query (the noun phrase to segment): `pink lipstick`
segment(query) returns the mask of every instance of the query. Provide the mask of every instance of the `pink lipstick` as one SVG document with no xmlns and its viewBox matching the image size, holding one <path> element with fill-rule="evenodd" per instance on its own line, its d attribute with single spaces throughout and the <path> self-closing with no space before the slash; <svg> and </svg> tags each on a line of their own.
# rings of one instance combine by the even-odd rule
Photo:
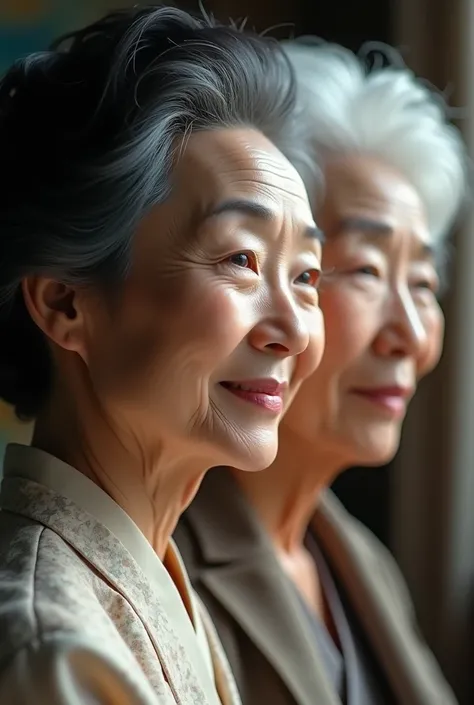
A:
<svg viewBox="0 0 474 705">
<path fill-rule="evenodd" d="M 409 388 L 396 386 L 387 386 L 385 387 L 378 387 L 362 389 L 353 389 L 353 393 L 365 399 L 386 412 L 390 415 L 399 418 L 405 415 L 408 400 L 413 395 L 413 390 Z"/>
<path fill-rule="evenodd" d="M 283 383 L 273 379 L 253 379 L 251 380 L 227 381 L 220 383 L 226 390 L 246 402 L 259 406 L 264 409 L 273 413 L 278 414 L 283 411 L 283 394 L 287 386 L 286 382 Z"/>
</svg>

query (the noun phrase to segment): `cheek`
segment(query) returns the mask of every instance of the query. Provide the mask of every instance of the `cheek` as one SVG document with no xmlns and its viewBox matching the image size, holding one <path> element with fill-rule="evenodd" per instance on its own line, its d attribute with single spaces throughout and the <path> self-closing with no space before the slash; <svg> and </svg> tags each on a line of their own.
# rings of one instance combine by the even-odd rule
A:
<svg viewBox="0 0 474 705">
<path fill-rule="evenodd" d="M 431 372 L 437 365 L 441 356 L 443 348 L 445 326 L 443 313 L 439 310 L 428 313 L 425 318 L 426 344 L 423 352 L 419 359 L 418 368 L 418 375 L 420 379 Z"/>
<path fill-rule="evenodd" d="M 307 325 L 309 333 L 309 338 L 308 345 L 305 351 L 296 357 L 288 358 L 287 362 L 290 367 L 291 383 L 287 404 L 287 408 L 291 405 L 301 387 L 302 382 L 309 378 L 305 385 L 309 383 L 320 364 L 323 356 L 325 343 L 325 335 L 323 315 L 321 309 L 315 309 L 307 321 Z"/>
<path fill-rule="evenodd" d="M 370 345 L 374 334 L 372 317 L 366 302 L 360 302 L 355 294 L 334 288 L 333 290 L 328 289 L 321 298 L 321 307 L 324 315 L 326 342 L 322 366 L 327 370 L 332 369 L 336 373 L 341 373 L 364 353 Z"/>
<path fill-rule="evenodd" d="M 297 382 L 299 382 L 313 374 L 320 364 L 323 356 L 325 345 L 325 330 L 323 314 L 320 308 L 316 308 L 307 316 L 306 321 L 307 329 L 309 333 L 308 345 L 305 351 L 299 355 L 295 360 L 293 357 L 293 363 L 295 367 L 294 377 Z"/>
<path fill-rule="evenodd" d="M 301 424 L 303 418 L 307 418 L 312 427 L 318 423 L 317 418 L 328 413 L 328 406 L 332 406 L 338 394 L 338 383 L 342 375 L 356 363 L 359 357 L 365 353 L 373 336 L 373 325 L 371 317 L 367 315 L 367 306 L 362 305 L 356 297 L 338 287 L 333 289 L 328 286 L 320 298 L 325 334 L 325 345 L 319 347 L 323 354 L 320 364 L 315 371 L 302 385 L 288 413 L 288 423 L 292 424 L 294 420 Z"/>
<path fill-rule="evenodd" d="M 114 379 L 118 379 L 121 386 L 127 385 L 129 395 L 135 389 L 138 394 L 146 390 L 174 388 L 176 394 L 194 393 L 226 360 L 245 337 L 248 331 L 252 315 L 251 307 L 237 294 L 227 288 L 215 286 L 205 280 L 193 281 L 188 279 L 185 287 L 175 291 L 173 296 L 145 295 L 131 297 L 107 332 L 103 330 L 101 337 L 105 342 L 107 355 L 101 355 L 100 368 L 106 367 L 104 381 L 108 377 L 112 385 Z"/>
<path fill-rule="evenodd" d="M 221 287 L 211 287 L 209 291 L 202 290 L 188 305 L 184 306 L 180 317 L 175 315 L 173 329 L 175 336 L 174 348 L 177 354 L 195 362 L 196 366 L 209 375 L 230 356 L 245 338 L 251 328 L 255 313 L 251 303 L 234 291 Z"/>
</svg>

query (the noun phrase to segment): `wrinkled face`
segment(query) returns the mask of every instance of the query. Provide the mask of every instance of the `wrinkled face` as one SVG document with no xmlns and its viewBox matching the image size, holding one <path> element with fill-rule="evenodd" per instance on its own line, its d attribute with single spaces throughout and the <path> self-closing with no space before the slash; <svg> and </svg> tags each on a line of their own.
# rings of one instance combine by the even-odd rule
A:
<svg viewBox="0 0 474 705">
<path fill-rule="evenodd" d="M 322 355 L 323 327 L 317 291 L 320 268 L 320 243 L 303 184 L 294 169 L 275 147 L 259 133 L 252 130 L 221 130 L 194 134 L 187 142 L 172 175 L 172 193 L 165 204 L 155 207 L 143 221 L 134 241 L 131 270 L 117 305 L 111 307 L 92 299 L 86 302 L 87 333 L 83 353 L 95 394 L 110 414 L 147 449 L 165 438 L 174 440 L 184 453 L 192 442 L 197 457 L 205 457 L 211 465 L 226 464 L 249 470 L 260 469 L 271 463 L 276 452 L 278 424 L 286 404 L 303 379 L 314 370 Z"/>
<path fill-rule="evenodd" d="M 415 391 L 418 381 L 436 366 L 441 353 L 443 333 L 443 317 L 436 297 L 438 278 L 434 262 L 433 247 L 422 204 L 416 192 L 403 177 L 376 159 L 354 155 L 329 162 L 326 172 L 326 196 L 318 215 L 318 222 L 326 235 L 323 259 L 324 278 L 321 285 L 320 300 L 325 321 L 326 345 L 321 365 L 301 388 L 284 422 L 292 431 L 315 445 L 342 467 L 359 464 L 381 464 L 389 460 L 398 448 L 401 428 L 407 406 Z"/>
</svg>

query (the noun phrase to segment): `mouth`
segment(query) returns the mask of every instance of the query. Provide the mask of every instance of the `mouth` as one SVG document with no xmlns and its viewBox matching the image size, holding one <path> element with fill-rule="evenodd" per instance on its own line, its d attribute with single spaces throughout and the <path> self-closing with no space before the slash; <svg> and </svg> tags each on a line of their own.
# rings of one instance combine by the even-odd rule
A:
<svg viewBox="0 0 474 705">
<path fill-rule="evenodd" d="M 274 414 L 278 414 L 282 413 L 284 406 L 284 393 L 288 385 L 286 382 L 280 382 L 274 379 L 258 379 L 254 380 L 224 381 L 220 384 L 224 389 L 234 396 L 246 402 L 257 406 Z"/>
<path fill-rule="evenodd" d="M 359 389 L 353 389 L 352 393 L 364 399 L 389 415 L 394 418 L 400 418 L 405 415 L 408 403 L 414 392 L 414 388 L 395 386 L 388 386 L 384 387 Z"/>
</svg>

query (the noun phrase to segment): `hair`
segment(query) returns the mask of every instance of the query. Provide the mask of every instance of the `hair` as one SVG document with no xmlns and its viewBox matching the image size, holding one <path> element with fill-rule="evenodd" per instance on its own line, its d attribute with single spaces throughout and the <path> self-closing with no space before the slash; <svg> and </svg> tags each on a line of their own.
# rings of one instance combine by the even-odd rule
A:
<svg viewBox="0 0 474 705">
<path fill-rule="evenodd" d="M 122 281 L 130 265 L 130 247 L 137 225 L 149 208 L 166 200 L 170 189 L 170 173 L 182 140 L 197 131 L 244 126 L 257 128 L 285 152 L 286 125 L 294 106 L 294 84 L 290 64 L 276 41 L 241 32 L 238 27 L 218 25 L 210 16 L 195 16 L 172 7 L 154 7 L 114 13 L 91 25 L 58 40 L 49 51 L 33 54 L 14 64 L 0 83 L 0 150 L 5 178 L 0 194 L 0 398 L 13 405 L 19 418 L 35 418 L 47 400 L 53 381 L 52 361 L 44 336 L 29 317 L 21 290 L 21 280 L 28 275 L 48 276 L 70 285 L 107 285 Z"/>
<path fill-rule="evenodd" d="M 282 43 L 294 69 L 297 85 L 297 132 L 294 140 L 299 149 L 293 160 L 303 179 L 312 201 L 321 195 L 321 174 L 328 158 L 350 152 L 364 152 L 380 158 L 403 174 L 417 191 L 425 207 L 429 226 L 435 242 L 442 250 L 447 235 L 467 196 L 468 165 L 465 147 L 459 131 L 449 121 L 449 111 L 441 94 L 420 80 L 407 68 L 395 50 L 381 45 L 364 45 L 359 56 L 340 46 L 309 37 Z"/>
</svg>

